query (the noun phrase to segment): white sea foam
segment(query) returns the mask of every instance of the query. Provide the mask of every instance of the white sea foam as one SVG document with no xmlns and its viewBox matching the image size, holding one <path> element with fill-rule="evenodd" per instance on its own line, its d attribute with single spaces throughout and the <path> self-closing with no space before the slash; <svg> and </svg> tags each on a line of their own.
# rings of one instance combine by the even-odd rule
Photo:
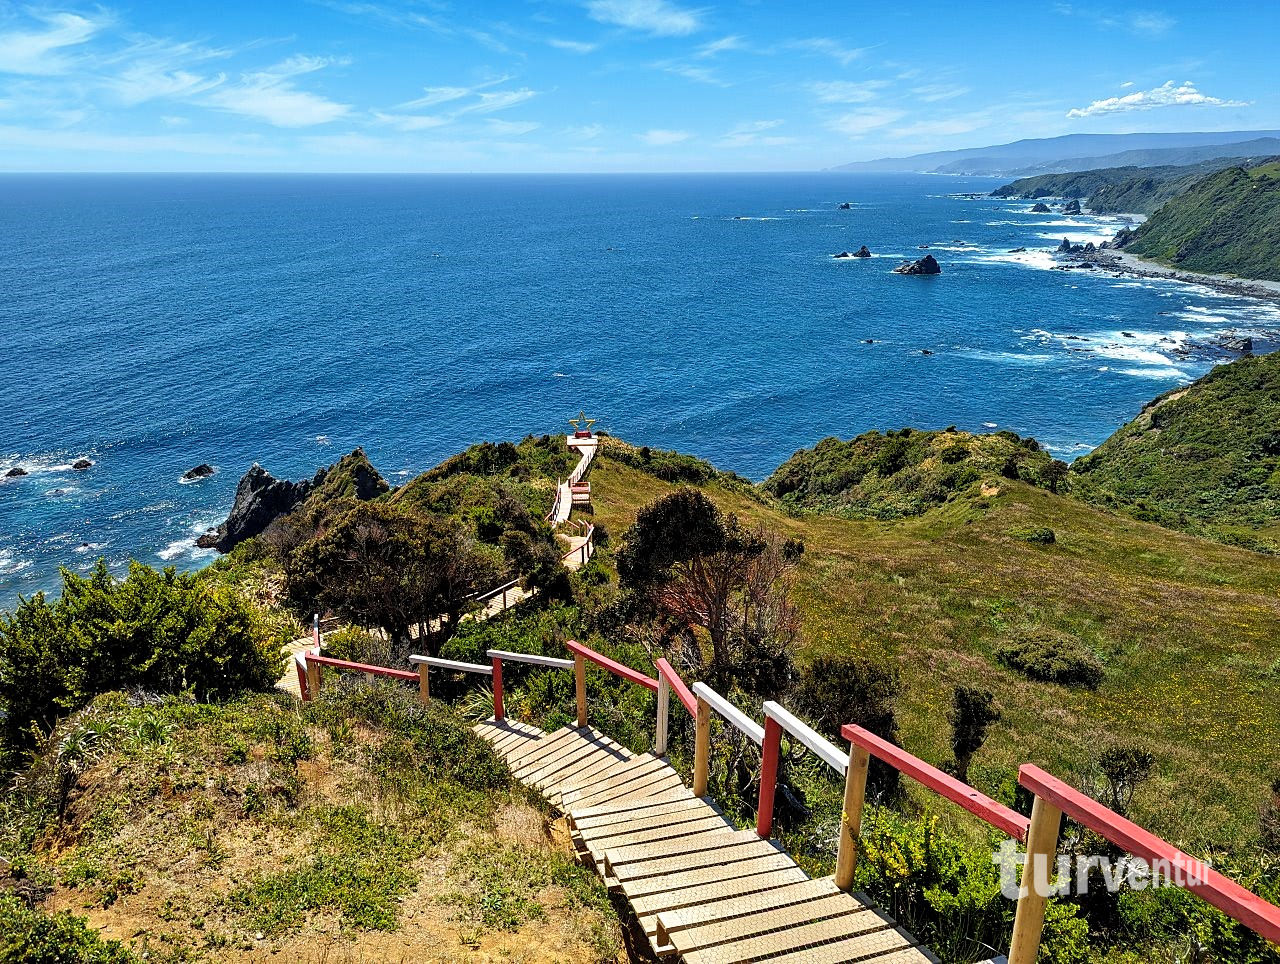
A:
<svg viewBox="0 0 1280 964">
<path fill-rule="evenodd" d="M 1190 376 L 1182 370 L 1173 366 L 1130 369 L 1117 369 L 1118 373 L 1128 376 L 1152 379 L 1167 380 L 1190 380 Z"/>
<path fill-rule="evenodd" d="M 108 546 L 110 543 L 90 543 L 86 542 L 74 548 L 73 551 L 80 554 L 93 553 L 97 553 Z"/>
<path fill-rule="evenodd" d="M 0 576 L 12 576 L 31 567 L 32 561 L 18 558 L 10 549 L 0 549 Z"/>
</svg>

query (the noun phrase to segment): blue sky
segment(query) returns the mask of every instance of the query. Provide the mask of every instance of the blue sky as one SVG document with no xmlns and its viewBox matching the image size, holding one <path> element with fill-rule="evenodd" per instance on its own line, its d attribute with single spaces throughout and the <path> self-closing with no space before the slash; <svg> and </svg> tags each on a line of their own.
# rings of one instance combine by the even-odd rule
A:
<svg viewBox="0 0 1280 964">
<path fill-rule="evenodd" d="M 1280 87 L 1274 75 L 1280 44 L 1280 5 L 1273 0 L 1228 15 L 1201 1 L 1145 7 L 1116 3 L 808 3 L 659 0 L 542 0 L 470 3 L 441 0 L 301 0 L 71 5 L 0 2 L 0 170 L 145 171 L 667 171 L 816 169 L 855 160 L 1069 133 L 1280 128 Z"/>
</svg>

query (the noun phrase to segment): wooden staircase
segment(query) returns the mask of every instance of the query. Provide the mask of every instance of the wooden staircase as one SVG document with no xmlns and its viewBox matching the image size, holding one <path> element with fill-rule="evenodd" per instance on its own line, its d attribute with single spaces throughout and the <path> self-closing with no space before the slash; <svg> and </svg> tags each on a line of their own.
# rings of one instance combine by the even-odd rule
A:
<svg viewBox="0 0 1280 964">
<path fill-rule="evenodd" d="M 476 732 L 492 744 L 522 783 L 536 789 L 567 817 L 580 858 L 595 865 L 611 889 L 625 895 L 658 956 L 681 956 L 689 964 L 728 964 L 751 961 L 817 964 L 864 961 L 880 964 L 915 964 L 939 960 L 861 894 L 845 894 L 828 878 L 810 879 L 776 843 L 734 827 L 712 803 L 694 796 L 667 762 L 651 754 L 634 754 L 595 729 L 567 727 L 550 734 L 522 723 L 491 719 L 476 726 Z"/>
</svg>

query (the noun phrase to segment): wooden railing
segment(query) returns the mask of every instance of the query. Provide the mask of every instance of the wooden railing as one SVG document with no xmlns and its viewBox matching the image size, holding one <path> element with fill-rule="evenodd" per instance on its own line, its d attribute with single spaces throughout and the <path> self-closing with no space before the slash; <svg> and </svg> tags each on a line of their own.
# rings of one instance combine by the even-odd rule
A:
<svg viewBox="0 0 1280 964">
<path fill-rule="evenodd" d="M 561 559 L 562 564 L 566 564 L 572 558 L 577 557 L 581 566 L 585 565 L 594 554 L 594 534 L 595 528 L 594 524 L 587 524 L 584 534 L 584 541 L 581 545 L 562 554 Z"/>
<path fill-rule="evenodd" d="M 322 667 L 403 680 L 418 680 L 421 700 L 430 699 L 429 669 L 492 676 L 495 719 L 504 719 L 502 664 L 513 662 L 574 672 L 578 727 L 587 727 L 586 666 L 588 662 L 657 694 L 658 710 L 655 755 L 667 752 L 669 702 L 673 694 L 695 720 L 694 794 L 702 798 L 708 793 L 711 714 L 716 713 L 763 749 L 756 833 L 767 838 L 771 832 L 783 733 L 788 735 L 846 779 L 834 882 L 843 891 L 853 888 L 870 761 L 873 756 L 1025 845 L 1027 853 L 1008 964 L 1034 964 L 1038 956 L 1046 906 L 1056 868 L 1055 854 L 1061 821 L 1064 814 L 1140 859 L 1166 871 L 1170 883 L 1184 887 L 1269 941 L 1280 944 L 1280 909 L 1034 765 L 1026 764 L 1019 770 L 1019 783 L 1035 795 L 1030 819 L 862 727 L 852 724 L 841 727 L 841 736 L 850 743 L 847 755 L 775 701 L 765 702 L 763 726 L 702 681 L 688 688 L 666 659 L 655 660 L 656 679 L 576 642 L 565 643 L 573 659 L 488 650 L 489 665 L 421 656 L 409 657 L 417 672 L 337 660 L 309 652 L 298 655 L 304 700 L 320 693 Z"/>
<path fill-rule="evenodd" d="M 1280 909 L 1265 900 L 1125 818 L 1107 808 L 1038 767 L 1027 763 L 1019 769 L 1019 783 L 1035 795 L 1027 844 L 1027 861 L 1024 868 L 1011 948 L 1008 956 L 1009 964 L 1031 964 L 1038 958 L 1046 905 L 1056 870 L 1056 851 L 1061 821 L 1064 814 L 1166 875 L 1169 883 L 1185 888 L 1272 943 L 1280 945 Z"/>
</svg>

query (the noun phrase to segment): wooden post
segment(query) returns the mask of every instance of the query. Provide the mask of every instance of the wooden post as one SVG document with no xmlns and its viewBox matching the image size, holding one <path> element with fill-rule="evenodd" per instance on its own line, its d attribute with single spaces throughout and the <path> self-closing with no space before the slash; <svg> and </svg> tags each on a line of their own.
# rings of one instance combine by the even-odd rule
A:
<svg viewBox="0 0 1280 964">
<path fill-rule="evenodd" d="M 870 758 L 870 752 L 854 743 L 851 747 L 847 771 L 836 868 L 834 881 L 837 887 L 847 892 L 852 889 L 856 867 L 858 842 L 863 811 Z"/>
<path fill-rule="evenodd" d="M 320 618 L 318 613 L 313 614 L 313 639 L 318 653 L 321 647 L 321 636 L 319 626 Z"/>
<path fill-rule="evenodd" d="M 419 685 L 419 694 L 421 702 L 428 703 L 430 699 L 429 688 L 429 666 L 425 663 L 418 663 Z"/>
<path fill-rule="evenodd" d="M 304 656 L 304 661 L 300 664 L 295 660 L 295 668 L 298 679 L 300 698 L 304 701 L 309 701 L 313 698 L 309 688 L 309 683 Z"/>
<path fill-rule="evenodd" d="M 494 717 L 496 721 L 502 721 L 504 717 L 502 663 L 499 658 L 493 657 L 492 663 L 493 699 Z"/>
<path fill-rule="evenodd" d="M 767 839 L 771 836 L 780 753 L 780 744 L 782 732 L 780 724 L 770 717 L 766 717 L 762 750 L 762 767 L 758 799 L 756 834 L 763 839 Z"/>
<path fill-rule="evenodd" d="M 1055 857 L 1062 816 L 1062 811 L 1038 795 L 1034 800 L 1026 850 L 1026 860 L 1021 881 L 1021 892 L 1017 908 L 1008 964 L 1034 964 L 1038 957 L 1047 901 L 1055 873 Z"/>
<path fill-rule="evenodd" d="M 654 756 L 664 756 L 667 752 L 668 744 L 669 706 L 671 689 L 665 674 L 659 672 L 659 684 L 657 692 L 657 723 Z"/>
<path fill-rule="evenodd" d="M 696 797 L 703 797 L 707 794 L 709 779 L 709 763 L 711 708 L 705 700 L 699 697 L 696 704 L 695 727 L 695 757 L 693 779 L 693 792 Z"/>
<path fill-rule="evenodd" d="M 307 672 L 308 688 L 311 699 L 315 699 L 319 694 L 321 690 L 322 676 L 322 669 L 321 665 L 308 659 L 306 662 L 307 666 Z"/>
<path fill-rule="evenodd" d="M 577 711 L 577 724 L 579 728 L 587 728 L 587 708 L 585 666 L 585 658 L 579 654 L 575 654 L 575 680 Z"/>
</svg>

